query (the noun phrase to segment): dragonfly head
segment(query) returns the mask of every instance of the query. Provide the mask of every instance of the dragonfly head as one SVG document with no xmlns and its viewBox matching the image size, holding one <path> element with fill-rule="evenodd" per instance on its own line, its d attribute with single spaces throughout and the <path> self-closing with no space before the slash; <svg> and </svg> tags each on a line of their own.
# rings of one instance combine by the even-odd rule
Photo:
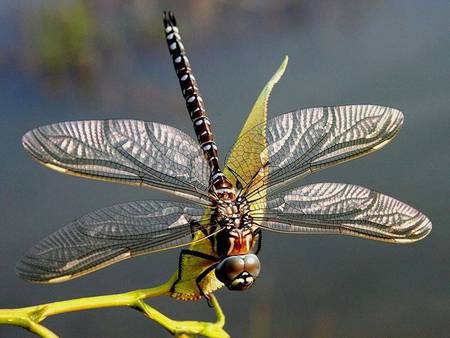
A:
<svg viewBox="0 0 450 338">
<path fill-rule="evenodd" d="M 260 271 L 260 263 L 258 257 L 253 254 L 245 254 L 247 255 L 228 256 L 219 263 L 215 270 L 216 277 L 231 290 L 244 290 L 250 288 L 253 284 L 255 280 L 259 275 Z"/>
</svg>

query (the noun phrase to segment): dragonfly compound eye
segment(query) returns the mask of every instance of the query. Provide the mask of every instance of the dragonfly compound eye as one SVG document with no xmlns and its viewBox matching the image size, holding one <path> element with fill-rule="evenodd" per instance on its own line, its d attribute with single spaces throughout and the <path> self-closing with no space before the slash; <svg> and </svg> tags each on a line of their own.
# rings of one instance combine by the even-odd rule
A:
<svg viewBox="0 0 450 338">
<path fill-rule="evenodd" d="M 256 255 L 252 254 L 247 255 L 231 256 L 225 258 L 216 268 L 215 273 L 217 278 L 231 290 L 244 290 L 250 288 L 253 284 L 256 277 L 258 277 L 260 270 L 260 262 Z"/>
<path fill-rule="evenodd" d="M 244 256 L 245 267 L 245 271 L 252 275 L 255 278 L 259 276 L 260 272 L 260 268 L 261 268 L 259 259 L 258 258 L 255 254 L 248 254 Z"/>
</svg>

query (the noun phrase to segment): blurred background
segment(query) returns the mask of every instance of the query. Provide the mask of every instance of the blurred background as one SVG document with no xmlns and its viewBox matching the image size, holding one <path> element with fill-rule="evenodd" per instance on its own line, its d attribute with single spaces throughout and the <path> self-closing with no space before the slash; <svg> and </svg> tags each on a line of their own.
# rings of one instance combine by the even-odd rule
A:
<svg viewBox="0 0 450 338">
<path fill-rule="evenodd" d="M 19 279 L 14 272 L 15 263 L 25 251 L 39 240 L 75 218 L 95 209 L 132 200 L 168 197 L 151 191 L 62 175 L 35 164 L 21 148 L 21 136 L 29 129 L 54 122 L 85 119 L 128 118 L 168 123 L 194 136 L 165 43 L 161 19 L 164 8 L 175 11 L 188 54 L 205 101 L 223 155 L 228 151 L 260 90 L 287 53 L 291 60 L 285 76 L 273 92 L 270 107 L 271 116 L 301 107 L 358 103 L 370 103 L 396 107 L 405 113 L 405 125 L 395 141 L 380 152 L 310 176 L 302 182 L 342 182 L 362 185 L 395 197 L 419 209 L 432 220 L 434 228 L 429 238 L 411 245 L 392 245 L 347 237 L 317 236 L 312 237 L 266 233 L 261 254 L 262 275 L 250 292 L 239 293 L 223 290 L 217 293 L 227 317 L 226 329 L 234 337 L 446 337 L 450 328 L 450 241 L 449 209 L 450 45 L 449 2 L 408 0 L 382 1 L 297 1 L 293 0 L 193 1 L 120 0 L 25 1 L 0 1 L 0 117 L 1 158 L 0 173 L 0 308 L 22 306 L 77 297 L 119 292 L 156 285 L 168 278 L 177 266 L 178 250 L 140 257 L 116 265 L 80 279 L 57 285 L 34 285 Z M 164 337 L 168 334 L 151 321 L 129 309 L 103 309 L 51 317 L 45 323 L 63 337 Z M 215 320 L 205 302 L 184 303 L 161 297 L 148 303 L 177 319 Z M 26 331 L 0 325 L 0 337 L 32 337 Z"/>
</svg>

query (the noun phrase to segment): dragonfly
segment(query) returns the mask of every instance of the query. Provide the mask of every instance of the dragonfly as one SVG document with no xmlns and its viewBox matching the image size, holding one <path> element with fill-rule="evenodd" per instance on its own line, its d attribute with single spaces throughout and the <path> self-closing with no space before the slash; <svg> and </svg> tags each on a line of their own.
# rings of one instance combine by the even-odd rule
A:
<svg viewBox="0 0 450 338">
<path fill-rule="evenodd" d="M 401 128 L 404 116 L 398 109 L 373 105 L 349 105 L 300 109 L 267 119 L 267 98 L 284 71 L 286 61 L 263 90 L 240 134 L 222 166 L 209 119 L 186 53 L 173 12 L 163 12 L 164 31 L 168 47 L 197 140 L 180 130 L 164 124 L 125 119 L 80 121 L 56 123 L 31 130 L 23 136 L 23 146 L 34 159 L 47 167 L 66 174 L 160 190 L 182 198 L 183 202 L 156 200 L 145 200 L 116 205 L 91 212 L 75 220 L 38 243 L 17 263 L 16 270 L 20 276 L 32 282 L 53 283 L 67 281 L 129 258 L 158 251 L 181 247 L 178 269 L 174 277 L 171 292 L 177 299 L 201 299 L 224 285 L 231 290 L 245 290 L 251 287 L 260 274 L 261 264 L 257 256 L 262 246 L 262 233 L 268 231 L 301 234 L 328 234 L 347 235 L 394 243 L 410 243 L 426 237 L 432 229 L 430 219 L 412 207 L 391 197 L 360 186 L 338 183 L 319 183 L 291 188 L 300 178 L 315 172 L 378 150 L 390 141 Z"/>
</svg>

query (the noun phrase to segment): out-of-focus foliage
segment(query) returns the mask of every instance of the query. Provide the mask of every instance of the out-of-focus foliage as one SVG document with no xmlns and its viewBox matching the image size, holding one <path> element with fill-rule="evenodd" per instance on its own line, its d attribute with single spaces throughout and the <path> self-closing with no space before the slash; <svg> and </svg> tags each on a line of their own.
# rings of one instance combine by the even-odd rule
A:
<svg viewBox="0 0 450 338">
<path fill-rule="evenodd" d="M 236 2 L 232 1 L 224 1 L 190 0 L 179 3 L 173 1 L 151 0 L 110 1 L 96 0 L 65 0 L 61 1 L 49 0 L 37 0 L 32 3 L 23 3 L 17 4 L 21 19 L 20 25 L 23 44 L 16 47 L 21 55 L 25 55 L 26 70 L 32 69 L 35 74 L 51 75 L 52 80 L 60 80 L 70 74 L 82 80 L 80 83 L 91 81 L 118 57 L 130 58 L 143 53 L 153 53 L 160 50 L 161 36 L 161 12 L 177 6 L 184 37 L 189 38 L 195 34 L 195 43 L 205 48 L 218 31 L 222 35 L 232 35 L 248 29 L 257 30 L 261 19 L 267 12 L 271 15 L 263 20 L 269 20 L 274 29 L 286 29 L 307 24 L 315 18 L 327 18 L 341 23 L 344 28 L 350 13 L 365 14 L 357 9 L 368 7 L 359 5 L 357 1 L 347 0 L 343 6 L 327 1 L 312 6 L 308 1 L 283 0 L 279 1 L 262 1 L 248 0 Z M 349 12 L 345 9 L 351 5 L 354 10 Z M 379 1 L 373 1 L 374 5 Z"/>
<path fill-rule="evenodd" d="M 85 1 L 76 1 L 68 5 L 60 6 L 56 10 L 45 7 L 39 12 L 35 14 L 34 22 L 32 23 L 33 29 L 36 34 L 32 36 L 35 46 L 36 58 L 39 67 L 46 71 L 53 73 L 61 73 L 70 71 L 74 71 L 81 74 L 89 71 L 92 61 L 92 45 L 95 39 L 95 33 L 93 29 L 91 13 L 87 7 Z"/>
</svg>

